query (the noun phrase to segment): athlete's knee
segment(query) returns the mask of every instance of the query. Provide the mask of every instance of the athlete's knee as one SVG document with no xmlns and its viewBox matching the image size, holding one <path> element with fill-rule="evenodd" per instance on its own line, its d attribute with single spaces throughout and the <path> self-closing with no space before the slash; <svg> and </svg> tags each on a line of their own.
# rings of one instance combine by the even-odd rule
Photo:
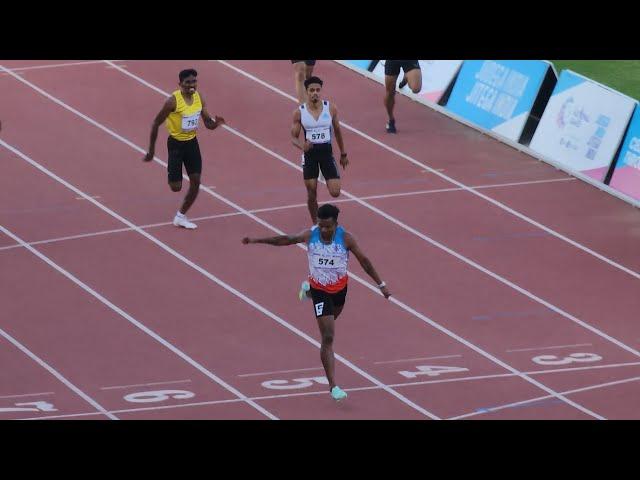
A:
<svg viewBox="0 0 640 480">
<path fill-rule="evenodd" d="M 323 332 L 322 335 L 322 344 L 328 346 L 332 345 L 334 337 L 334 336 L 333 332 Z"/>
<path fill-rule="evenodd" d="M 170 188 L 173 192 L 177 192 L 181 191 L 182 187 L 182 183 L 170 182 L 172 183 L 169 183 Z"/>
<path fill-rule="evenodd" d="M 340 187 L 335 187 L 337 188 L 330 188 L 329 191 L 330 195 L 334 198 L 335 198 L 339 197 L 341 192 Z"/>
</svg>

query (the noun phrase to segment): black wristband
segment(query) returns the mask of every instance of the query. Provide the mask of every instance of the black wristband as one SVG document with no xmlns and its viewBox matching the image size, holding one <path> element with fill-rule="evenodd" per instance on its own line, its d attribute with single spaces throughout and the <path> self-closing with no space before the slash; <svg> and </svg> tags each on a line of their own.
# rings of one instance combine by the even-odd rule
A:
<svg viewBox="0 0 640 480">
<path fill-rule="evenodd" d="M 341 153 L 341 157 L 346 157 L 347 155 L 347 153 Z"/>
</svg>

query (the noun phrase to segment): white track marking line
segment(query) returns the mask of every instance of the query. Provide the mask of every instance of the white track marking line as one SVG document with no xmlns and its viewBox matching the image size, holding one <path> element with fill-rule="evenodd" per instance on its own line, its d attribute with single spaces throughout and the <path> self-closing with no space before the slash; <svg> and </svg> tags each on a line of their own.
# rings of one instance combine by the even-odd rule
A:
<svg viewBox="0 0 640 480">
<path fill-rule="evenodd" d="M 323 370 L 323 367 L 312 367 L 310 368 L 305 368 L 289 370 L 284 370 L 267 372 L 253 373 L 237 375 L 239 377 L 261 376 L 273 374 L 286 373 L 300 372 L 304 371 Z"/>
<path fill-rule="evenodd" d="M 108 234 L 132 231 L 132 228 L 120 228 L 70 236 L 54 238 L 31 242 L 27 243 L 33 245 L 45 244 Z M 453 188 L 449 189 L 425 190 L 360 197 L 364 200 L 377 199 L 447 192 L 463 190 L 458 188 Z M 475 186 L 474 188 L 498 188 L 519 185 L 525 185 L 541 183 L 547 183 L 560 181 L 577 180 L 574 178 L 568 179 L 557 179 L 537 181 Z M 283 210 L 307 207 L 307 203 L 299 203 L 279 206 L 247 210 L 251 213 L 273 212 Z M 199 221 L 238 216 L 243 216 L 244 212 L 235 212 L 198 217 L 193 217 L 191 221 Z M 139 225 L 140 228 L 147 229 L 168 226 L 172 225 L 172 221 L 145 225 Z M 0 247 L 0 251 L 18 248 L 23 248 L 21 244 L 16 244 L 3 247 Z M 354 202 L 355 200 L 349 198 L 332 200 L 333 203 L 343 203 Z M 98 195 L 94 198 L 101 198 Z M 77 197 L 78 200 L 83 197 Z"/>
<path fill-rule="evenodd" d="M 566 348 L 571 347 L 592 346 L 592 344 L 590 343 L 581 343 L 583 344 L 564 345 L 544 347 L 539 347 L 519 349 L 506 350 L 506 352 L 514 352 L 533 351 L 553 349 Z"/>
<path fill-rule="evenodd" d="M 54 392 L 45 392 L 41 393 L 23 394 L 16 395 L 12 395 L 0 396 L 0 399 L 13 398 L 25 397 L 34 396 L 39 396 L 54 395 Z"/>
<path fill-rule="evenodd" d="M 479 192 L 473 188 L 454 179 L 411 157 L 351 126 L 341 121 L 340 125 L 390 152 L 430 172 L 472 194 L 479 197 L 501 209 L 513 215 L 530 224 L 535 226 L 581 250 L 618 269 L 640 280 L 640 273 L 622 265 L 569 238 L 498 201 Z M 274 86 L 223 60 L 216 60 L 220 63 L 242 75 L 291 100 L 297 103 L 297 99 Z"/>
<path fill-rule="evenodd" d="M 253 300 L 173 249 L 153 236 L 83 192 L 65 180 L 55 174 L 4 141 L 0 139 L 0 144 L 13 152 L 39 170 L 76 193 L 83 196 L 100 209 L 130 227 L 165 251 L 211 280 L 246 303 L 320 349 L 320 343 Z M 125 318 L 187 361 L 193 366 L 241 398 L 247 398 L 243 394 L 210 372 L 190 357 L 160 337 L 115 305 L 87 286 L 60 267 L 52 262 L 56 267 L 63 271 L 95 296 L 120 314 Z M 340 355 L 335 354 L 336 359 L 373 383 L 379 386 L 402 402 L 426 416 L 433 419 L 439 418 L 387 386 Z M 269 412 L 253 402 L 252 406 L 272 419 L 278 419 Z M 24 245 L 42 258 L 47 258 L 31 247 Z M 100 125 L 92 119 L 91 122 Z M 107 128 L 101 125 L 102 130 Z M 139 146 L 134 148 L 141 150 Z M 123 141 L 128 142 L 121 137 Z"/>
<path fill-rule="evenodd" d="M 390 387 L 399 388 L 410 386 L 417 386 L 441 383 L 449 383 L 510 377 L 517 376 L 509 373 L 479 376 L 460 377 L 451 379 L 433 380 L 389 385 Z M 190 406 L 202 406 L 243 402 L 239 399 L 209 401 L 185 404 L 163 406 L 135 408 L 124 410 L 114 410 L 113 413 L 129 413 L 153 410 L 178 408 Z M 632 362 L 634 363 L 614 364 L 592 367 L 580 367 L 545 371 L 527 372 L 529 374 L 562 372 L 566 371 L 583 370 L 629 366 L 639 366 L 640 362 Z M 279 394 L 267 396 L 251 397 L 252 400 L 283 399 L 293 397 L 322 395 L 326 395 L 326 391 L 314 391 L 310 392 L 283 394 Z M 96 411 L 84 413 L 42 417 L 27 418 L 24 420 L 40 419 L 69 418 L 74 417 L 95 415 Z M 380 388 L 376 386 L 365 387 L 345 388 L 345 391 L 351 392 L 377 390 Z"/>
<path fill-rule="evenodd" d="M 462 355 L 446 355 L 442 356 L 426 357 L 420 358 L 402 359 L 387 361 L 372 362 L 375 364 L 383 364 L 400 363 L 412 361 L 417 361 L 437 359 L 442 359 L 462 357 Z"/>
<path fill-rule="evenodd" d="M 500 410 L 519 406 L 537 402 L 551 398 L 551 396 L 545 396 L 541 397 L 538 397 L 527 400 L 489 408 L 454 417 L 449 418 L 449 420 L 456 420 L 493 412 Z M 614 381 L 566 391 L 562 392 L 563 395 L 568 395 L 591 390 L 604 388 L 608 387 L 640 380 L 640 376 L 622 380 Z"/>
<path fill-rule="evenodd" d="M 65 67 L 89 65 L 103 63 L 102 59 L 95 61 L 73 62 L 66 63 L 52 64 L 40 65 L 36 66 L 18 67 L 12 68 L 7 70 L 17 73 L 30 70 L 45 69 Z"/>
<path fill-rule="evenodd" d="M 503 277 L 486 268 L 439 242 L 400 221 L 394 217 L 342 189 L 342 194 L 354 200 L 359 204 L 418 237 L 480 271 L 529 298 L 601 337 L 639 357 L 640 352 L 574 316 Z M 223 125 L 224 129 L 243 139 L 252 145 L 297 170 L 302 172 L 302 167 L 271 150 L 229 126 Z M 205 188 L 206 192 L 244 212 L 259 223 L 283 236 L 282 231 L 265 222 L 218 194 Z M 136 75 L 124 70 L 119 71 L 164 96 L 170 95 Z M 350 273 L 353 278 L 379 294 L 378 289 L 373 287 L 367 282 L 354 274 Z M 415 312 L 412 308 L 402 306 L 406 311 Z M 400 303 L 392 296 L 389 300 L 394 303 Z M 18 77 L 18 80 L 24 83 L 30 83 Z M 160 164 L 167 166 L 164 162 L 157 160 Z M 140 147 L 134 146 L 139 151 L 143 151 Z M 50 97 L 47 93 L 42 91 L 43 95 Z M 31 87 L 40 90 L 37 86 Z M 56 99 L 57 103 L 64 104 Z M 71 109 L 68 105 L 64 108 Z M 465 189 L 469 188 L 461 184 Z M 90 120 L 93 124 L 97 122 Z M 298 245 L 301 249 L 305 247 Z M 116 66 L 107 60 L 108 63 Z M 416 316 L 421 315 L 416 312 Z"/>
<path fill-rule="evenodd" d="M 537 386 L 546 392 L 558 398 L 576 408 L 596 418 L 602 419 L 603 417 L 560 395 L 556 392 L 505 363 L 484 350 L 459 336 L 391 296 L 389 301 L 437 329 L 457 340 L 486 358 L 519 376 L 524 380 Z M 145 154 L 145 150 L 60 100 L 33 84 L 15 75 L 17 80 L 28 85 L 37 92 L 78 116 L 139 152 Z M 89 199 L 98 207 L 119 219 L 170 253 L 220 285 L 224 283 L 211 274 L 161 242 L 146 232 L 138 229 L 131 223 L 95 200 Z M 386 386 L 339 355 L 335 355 L 337 359 L 370 380 L 375 384 L 379 384 L 390 393 L 431 418 L 437 418 L 430 413 Z M 257 217 L 233 202 L 211 190 L 201 186 L 203 190 L 253 219 L 260 224 L 281 235 L 285 233 Z M 315 340 L 268 311 L 263 311 L 269 316 L 276 321 L 320 348 L 320 344 Z M 257 147 L 281 159 L 287 163 L 292 163 L 237 131 L 224 124 L 223 128 L 231 132 Z M 125 70 L 117 69 L 166 97 L 169 94 Z M 358 276 L 350 272 L 351 278 L 380 296 L 380 290 Z M 239 296 L 261 311 L 265 309 L 225 283 L 226 288 L 235 295 Z M 73 190 L 82 195 L 83 193 L 63 180 L 53 174 L 40 165 L 34 162 L 37 167 Z M 167 164 L 155 156 L 153 160 L 166 168 Z M 306 246 L 298 244 L 299 248 L 306 250 Z M 115 64 L 105 60 L 105 62 L 117 68 Z M 185 174 L 182 178 L 189 178 Z M 291 164 L 296 168 L 300 168 L 296 165 Z M 0 64 L 0 69 L 5 70 Z M 359 198 L 358 203 L 363 203 Z"/>
<path fill-rule="evenodd" d="M 96 401 L 81 390 L 55 369 L 2 329 L 0 327 L 0 336 L 2 336 L 35 362 L 47 371 L 59 381 L 101 413 L 109 418 L 113 420 L 118 420 L 118 417 L 109 412 Z M 0 225 L 0 229 L 6 234 L 18 241 L 19 239 L 13 235 Z"/>
<path fill-rule="evenodd" d="M 187 380 L 167 381 L 161 382 L 157 382 L 141 384 L 123 385 L 119 386 L 101 387 L 100 390 L 106 390 L 125 389 L 133 387 L 145 387 L 149 386 L 162 385 L 182 383 L 190 383 L 193 381 L 188 379 Z"/>
<path fill-rule="evenodd" d="M 123 310 L 108 300 L 65 269 L 34 248 L 25 244 L 24 246 L 32 253 L 51 267 L 63 275 L 88 293 L 158 342 L 215 382 L 238 397 L 244 399 L 248 398 L 239 391 L 208 370 L 185 353 L 138 321 Z M 0 139 L 0 144 L 13 151 L 40 170 L 47 172 L 44 168 Z M 270 419 L 278 419 L 274 415 L 269 412 L 259 405 L 249 401 L 252 406 Z M 0 230 L 4 233 L 20 243 L 24 243 L 21 239 L 0 224 Z M 61 182 L 67 183 L 50 172 L 48 173 Z M 96 202 L 95 200 L 88 198 L 89 201 Z M 81 192 L 73 187 L 77 192 Z"/>
</svg>

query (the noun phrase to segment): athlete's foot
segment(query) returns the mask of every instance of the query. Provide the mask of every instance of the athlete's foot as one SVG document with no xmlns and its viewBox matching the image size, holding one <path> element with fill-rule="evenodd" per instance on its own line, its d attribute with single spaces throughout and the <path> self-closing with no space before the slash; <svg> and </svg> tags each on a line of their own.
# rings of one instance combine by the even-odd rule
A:
<svg viewBox="0 0 640 480">
<path fill-rule="evenodd" d="M 189 221 L 185 215 L 180 213 L 177 213 L 173 220 L 173 225 L 177 227 L 182 227 L 188 229 L 196 229 L 197 227 L 198 226 L 194 223 Z"/>
<path fill-rule="evenodd" d="M 310 289 L 310 285 L 308 281 L 304 280 L 301 284 L 300 289 L 298 293 L 298 297 L 300 301 L 302 301 L 308 298 L 308 293 Z"/>
<path fill-rule="evenodd" d="M 398 89 L 402 89 L 403 87 L 407 85 L 408 81 L 405 75 L 398 85 Z"/>
<path fill-rule="evenodd" d="M 393 133 L 393 134 L 397 133 L 395 125 L 395 118 L 394 120 L 390 120 L 386 125 L 386 129 L 387 133 Z"/>
<path fill-rule="evenodd" d="M 337 401 L 341 401 L 347 397 L 347 393 L 343 391 L 340 387 L 336 386 L 335 386 L 331 389 L 330 393 L 333 399 Z"/>
</svg>

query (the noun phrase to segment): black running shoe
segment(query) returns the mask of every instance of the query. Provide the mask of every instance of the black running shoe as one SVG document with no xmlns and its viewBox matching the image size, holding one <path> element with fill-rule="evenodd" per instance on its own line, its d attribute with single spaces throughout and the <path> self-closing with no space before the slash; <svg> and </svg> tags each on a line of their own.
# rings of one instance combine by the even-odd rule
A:
<svg viewBox="0 0 640 480">
<path fill-rule="evenodd" d="M 408 81 L 406 77 L 405 75 L 399 84 L 398 87 L 398 89 L 402 89 L 403 87 L 407 85 Z"/>
<path fill-rule="evenodd" d="M 386 128 L 387 133 L 397 133 L 395 125 L 395 120 L 392 120 L 387 123 Z"/>
</svg>

